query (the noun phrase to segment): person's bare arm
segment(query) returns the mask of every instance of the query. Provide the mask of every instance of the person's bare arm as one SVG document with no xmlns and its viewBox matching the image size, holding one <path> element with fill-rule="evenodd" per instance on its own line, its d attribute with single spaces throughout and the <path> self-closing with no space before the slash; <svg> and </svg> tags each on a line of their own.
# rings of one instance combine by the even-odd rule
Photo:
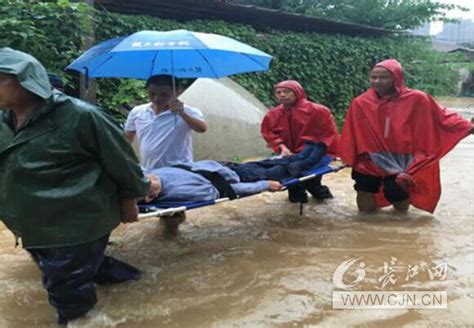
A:
<svg viewBox="0 0 474 328">
<path fill-rule="evenodd" d="M 133 198 L 128 198 L 122 199 L 120 201 L 121 223 L 129 223 L 134 222 L 138 220 L 138 213 L 139 213 L 137 204 L 137 200 Z M 161 184 L 160 179 L 153 175 L 148 175 L 150 182 L 150 187 L 149 194 L 145 197 L 145 201 L 149 202 L 158 196 L 161 190 Z"/>
<path fill-rule="evenodd" d="M 135 131 L 125 131 L 124 134 L 125 139 L 130 143 L 133 143 L 136 133 Z"/>
<path fill-rule="evenodd" d="M 132 198 L 129 198 L 125 199 L 121 199 L 120 202 L 121 222 L 124 223 L 129 223 L 134 222 L 138 220 L 138 210 L 137 203 L 136 199 Z"/>
<path fill-rule="evenodd" d="M 185 112 L 183 111 L 181 115 L 181 116 L 191 129 L 195 131 L 195 132 L 202 133 L 206 132 L 207 128 L 207 124 L 203 121 L 193 117 L 189 115 Z"/>
<path fill-rule="evenodd" d="M 280 153 L 281 155 L 287 157 L 285 156 L 289 156 L 293 154 L 288 148 L 285 144 L 284 145 L 283 143 L 279 145 L 280 149 Z"/>
<path fill-rule="evenodd" d="M 169 106 L 171 111 L 180 115 L 190 128 L 196 132 L 201 133 L 205 132 L 207 129 L 207 124 L 203 121 L 199 119 L 195 118 L 188 114 L 184 111 L 184 105 L 181 101 L 177 100 L 175 100 L 171 102 Z"/>
<path fill-rule="evenodd" d="M 279 181 L 269 180 L 268 179 L 269 187 L 269 191 L 273 192 L 278 191 L 282 189 L 282 186 L 280 182 Z"/>
</svg>

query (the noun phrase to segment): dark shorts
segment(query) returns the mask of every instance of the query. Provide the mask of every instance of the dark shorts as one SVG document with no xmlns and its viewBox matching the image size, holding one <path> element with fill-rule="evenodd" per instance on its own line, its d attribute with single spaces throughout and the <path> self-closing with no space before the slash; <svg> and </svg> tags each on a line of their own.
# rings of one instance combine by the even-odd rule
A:
<svg viewBox="0 0 474 328">
<path fill-rule="evenodd" d="M 384 197 L 391 203 L 401 202 L 409 199 L 409 194 L 405 191 L 395 182 L 396 176 L 379 177 L 370 175 L 366 175 L 353 170 L 352 173 L 352 178 L 355 182 L 354 189 L 357 191 L 372 193 L 377 193 L 380 189 L 382 183 L 384 187 Z"/>
</svg>

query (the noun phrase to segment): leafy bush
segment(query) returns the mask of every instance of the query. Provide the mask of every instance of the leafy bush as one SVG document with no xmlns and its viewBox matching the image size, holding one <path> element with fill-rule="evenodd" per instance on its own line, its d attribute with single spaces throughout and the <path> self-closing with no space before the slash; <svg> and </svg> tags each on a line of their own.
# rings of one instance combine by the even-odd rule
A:
<svg viewBox="0 0 474 328">
<path fill-rule="evenodd" d="M 326 105 L 332 109 L 339 120 L 343 118 L 351 98 L 364 91 L 368 85 L 368 73 L 372 65 L 381 60 L 392 57 L 400 60 L 405 68 L 407 84 L 411 87 L 424 90 L 437 96 L 454 94 L 458 77 L 457 71 L 442 63 L 449 61 L 448 55 L 435 53 L 431 48 L 429 40 L 404 36 L 397 36 L 382 38 L 369 38 L 289 32 L 270 30 L 258 33 L 252 26 L 215 21 L 196 20 L 184 23 L 147 16 L 114 14 L 106 11 L 97 11 L 81 3 L 71 3 L 65 0 L 54 2 L 39 2 L 0 0 L 0 44 L 28 52 L 37 57 L 49 70 L 58 74 L 71 84 L 71 77 L 64 73 L 64 68 L 81 53 L 81 45 L 89 24 L 101 27 L 96 29 L 96 42 L 142 30 L 161 30 L 184 29 L 225 35 L 242 41 L 273 55 L 274 59 L 268 72 L 243 74 L 232 78 L 251 91 L 266 105 L 274 105 L 272 86 L 280 80 L 295 79 L 302 83 L 310 99 Z M 123 105 L 144 100 L 143 82 L 124 79 L 98 79 L 98 101 L 101 106 L 112 111 L 117 110 Z"/>
<path fill-rule="evenodd" d="M 67 81 L 71 79 L 65 74 L 64 69 L 73 59 L 80 55 L 82 40 L 81 26 L 85 26 L 87 22 L 92 16 L 91 8 L 85 4 L 77 3 L 72 4 L 67 1 L 59 1 L 55 3 L 48 3 L 25 1 L 12 1 L 0 0 L 0 46 L 7 46 L 30 53 L 43 63 L 48 69 Z"/>
</svg>

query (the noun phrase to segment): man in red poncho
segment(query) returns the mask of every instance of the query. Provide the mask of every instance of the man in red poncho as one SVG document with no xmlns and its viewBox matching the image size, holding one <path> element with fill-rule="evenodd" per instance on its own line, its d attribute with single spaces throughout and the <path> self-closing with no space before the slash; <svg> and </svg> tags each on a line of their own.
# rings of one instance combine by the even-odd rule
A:
<svg viewBox="0 0 474 328">
<path fill-rule="evenodd" d="M 421 91 L 407 88 L 404 84 L 404 78 L 401 64 L 392 58 L 375 65 L 370 74 L 370 88 L 352 101 L 344 125 L 339 147 L 339 153 L 344 162 L 353 167 L 352 177 L 355 181 L 354 187 L 357 192 L 357 204 L 360 211 L 369 212 L 392 203 L 396 210 L 406 211 L 410 204 L 418 208 L 433 212 L 440 197 L 441 191 L 439 171 L 439 160 L 473 129 L 473 124 L 463 118 L 458 114 L 440 107 L 431 96 Z"/>
<path fill-rule="evenodd" d="M 286 156 L 303 151 L 305 143 L 314 143 L 318 145 L 320 152 L 316 155 L 322 158 L 326 153 L 335 154 L 337 146 L 338 133 L 334 118 L 327 107 L 308 101 L 303 87 L 296 81 L 289 80 L 278 83 L 275 87 L 275 95 L 280 104 L 268 112 L 263 119 L 261 127 L 261 133 L 267 144 L 275 153 Z M 327 186 L 321 185 L 321 176 L 320 176 L 296 186 L 289 188 L 289 200 L 292 202 L 307 202 L 306 189 L 317 199 L 333 198 Z"/>
</svg>

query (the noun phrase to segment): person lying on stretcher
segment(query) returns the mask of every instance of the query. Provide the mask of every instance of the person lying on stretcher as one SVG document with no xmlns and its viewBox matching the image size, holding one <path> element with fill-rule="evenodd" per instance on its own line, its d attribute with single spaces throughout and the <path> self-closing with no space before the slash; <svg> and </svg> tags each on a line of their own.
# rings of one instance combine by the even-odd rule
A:
<svg viewBox="0 0 474 328">
<path fill-rule="evenodd" d="M 213 200 L 225 197 L 234 198 L 267 191 L 277 191 L 282 188 L 281 181 L 287 179 L 301 176 L 302 172 L 314 167 L 319 163 L 326 152 L 325 144 L 307 142 L 303 151 L 297 154 L 281 158 L 274 158 L 246 163 L 219 162 L 210 160 L 206 160 L 155 169 L 145 173 L 149 179 L 159 186 L 144 201 L 149 202 L 154 201 L 165 202 L 192 202 Z"/>
</svg>

